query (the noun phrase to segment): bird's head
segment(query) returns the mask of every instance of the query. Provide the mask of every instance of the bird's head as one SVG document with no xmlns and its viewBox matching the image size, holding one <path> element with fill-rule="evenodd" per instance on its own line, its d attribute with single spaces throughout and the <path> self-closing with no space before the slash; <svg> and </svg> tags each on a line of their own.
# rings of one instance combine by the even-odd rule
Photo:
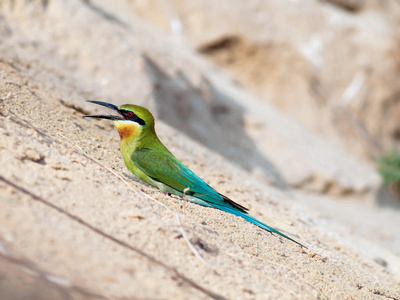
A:
<svg viewBox="0 0 400 300">
<path fill-rule="evenodd" d="M 103 106 L 111 109 L 118 113 L 118 115 L 85 115 L 84 117 L 98 118 L 112 120 L 119 133 L 121 140 L 123 140 L 132 137 L 137 137 L 141 133 L 146 130 L 154 131 L 154 118 L 150 112 L 144 107 L 136 105 L 129 104 L 125 104 L 120 106 L 116 106 L 112 104 L 104 102 L 88 100 L 87 102 L 89 102 Z"/>
</svg>

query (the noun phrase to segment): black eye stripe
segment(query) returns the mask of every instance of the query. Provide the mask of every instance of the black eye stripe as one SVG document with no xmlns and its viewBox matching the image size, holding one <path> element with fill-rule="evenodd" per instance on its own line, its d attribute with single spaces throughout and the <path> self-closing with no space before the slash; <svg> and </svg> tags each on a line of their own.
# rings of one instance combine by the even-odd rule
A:
<svg viewBox="0 0 400 300">
<path fill-rule="evenodd" d="M 127 110 L 120 110 L 120 112 L 125 118 L 125 119 L 133 121 L 141 125 L 145 125 L 146 124 L 144 120 L 138 117 L 133 111 Z"/>
</svg>

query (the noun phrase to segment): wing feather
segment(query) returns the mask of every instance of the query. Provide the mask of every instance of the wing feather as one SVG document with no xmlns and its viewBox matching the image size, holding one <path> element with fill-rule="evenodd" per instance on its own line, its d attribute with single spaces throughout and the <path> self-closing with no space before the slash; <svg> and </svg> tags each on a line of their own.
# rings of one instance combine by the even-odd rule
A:
<svg viewBox="0 0 400 300">
<path fill-rule="evenodd" d="M 184 165 L 171 154 L 166 154 L 157 149 L 151 148 L 141 148 L 134 151 L 131 156 L 133 163 L 143 172 L 154 180 L 158 181 L 176 190 L 181 193 L 183 193 L 185 189 L 190 188 L 185 194 L 199 198 L 211 204 L 223 205 L 232 208 L 238 209 L 244 213 L 248 209 L 222 195 L 217 192 L 188 168 Z"/>
</svg>

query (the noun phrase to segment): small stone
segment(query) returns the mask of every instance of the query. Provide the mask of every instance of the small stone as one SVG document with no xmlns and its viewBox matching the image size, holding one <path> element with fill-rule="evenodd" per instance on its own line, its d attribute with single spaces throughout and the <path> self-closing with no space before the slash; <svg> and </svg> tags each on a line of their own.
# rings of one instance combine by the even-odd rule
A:
<svg viewBox="0 0 400 300">
<path fill-rule="evenodd" d="M 43 160 L 44 156 L 34 149 L 30 148 L 26 150 L 25 157 L 26 158 L 34 162 L 39 162 Z"/>
</svg>

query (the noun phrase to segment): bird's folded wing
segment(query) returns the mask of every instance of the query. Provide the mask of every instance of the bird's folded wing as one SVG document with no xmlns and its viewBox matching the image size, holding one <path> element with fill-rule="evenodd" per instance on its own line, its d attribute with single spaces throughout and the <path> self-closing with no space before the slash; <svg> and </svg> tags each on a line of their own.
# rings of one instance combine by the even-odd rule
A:
<svg viewBox="0 0 400 300">
<path fill-rule="evenodd" d="M 182 193 L 186 188 L 190 188 L 186 191 L 190 194 L 196 193 L 203 194 L 219 194 L 172 155 L 168 153 L 166 154 L 157 149 L 149 148 L 141 148 L 134 151 L 131 156 L 131 159 L 136 166 L 143 172 L 154 180 L 161 182 Z"/>
<path fill-rule="evenodd" d="M 132 153 L 131 158 L 132 162 L 143 172 L 154 180 L 158 181 L 180 192 L 203 200 L 213 206 L 218 205 L 218 208 L 225 207 L 235 209 L 246 214 L 247 208 L 233 201 L 227 197 L 220 194 L 211 187 L 177 159 L 171 153 L 165 153 L 157 149 L 151 148 L 141 148 L 136 150 Z"/>
</svg>

